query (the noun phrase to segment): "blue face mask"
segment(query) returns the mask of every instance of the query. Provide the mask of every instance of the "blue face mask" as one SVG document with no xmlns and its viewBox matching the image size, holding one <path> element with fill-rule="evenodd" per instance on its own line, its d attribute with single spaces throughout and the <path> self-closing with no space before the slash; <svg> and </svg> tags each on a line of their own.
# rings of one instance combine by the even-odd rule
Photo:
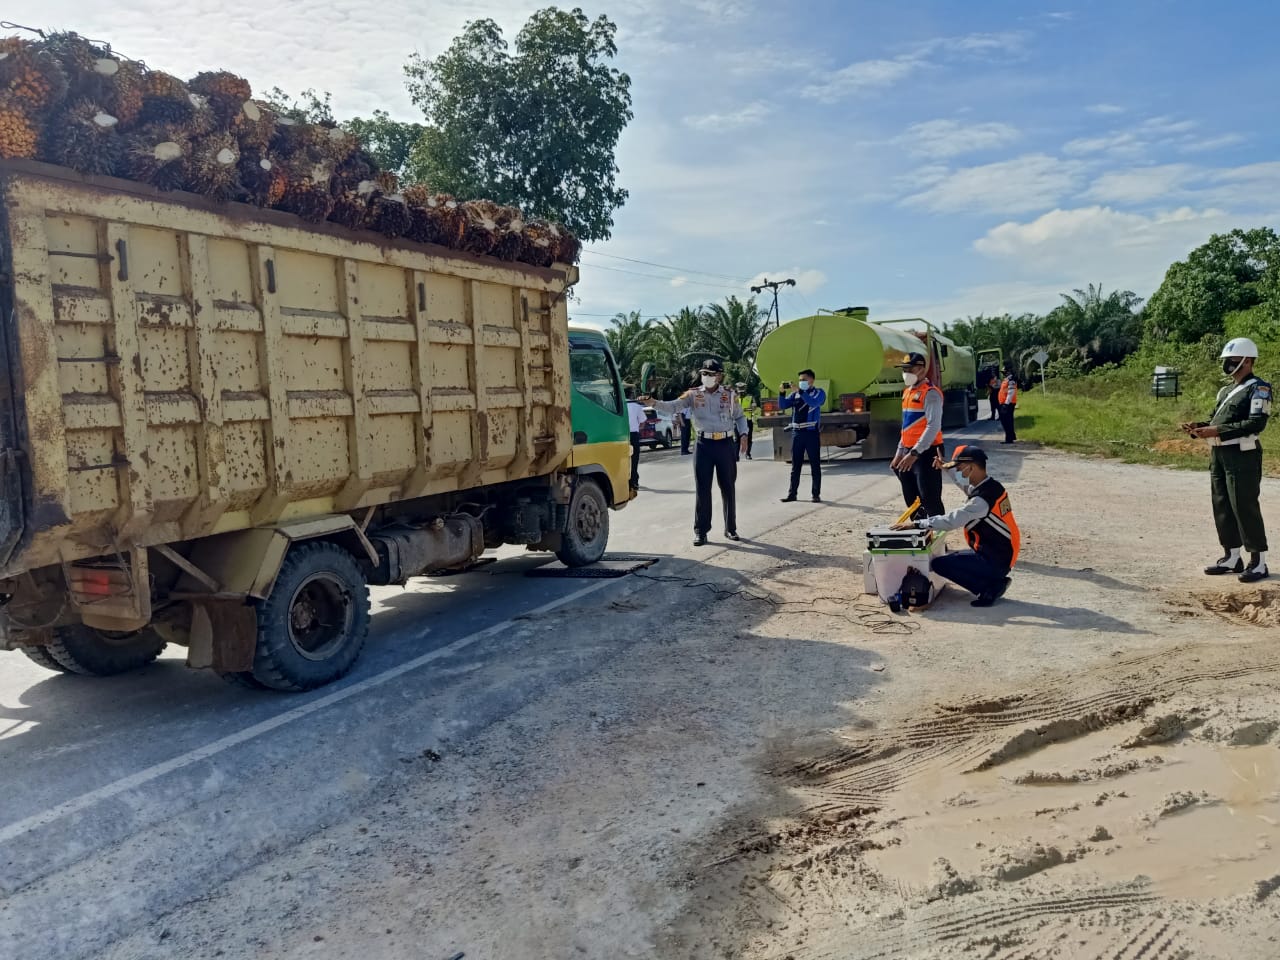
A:
<svg viewBox="0 0 1280 960">
<path fill-rule="evenodd" d="M 799 380 L 799 389 L 803 391 L 807 391 L 810 387 L 810 382 L 806 380 Z"/>
</svg>

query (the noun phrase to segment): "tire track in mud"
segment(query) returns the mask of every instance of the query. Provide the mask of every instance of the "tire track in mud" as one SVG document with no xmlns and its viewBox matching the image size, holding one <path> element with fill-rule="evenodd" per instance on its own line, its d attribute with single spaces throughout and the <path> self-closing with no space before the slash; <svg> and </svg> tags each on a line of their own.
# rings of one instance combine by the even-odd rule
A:
<svg viewBox="0 0 1280 960">
<path fill-rule="evenodd" d="M 1188 644 L 1117 660 L 1079 674 L 1051 678 L 1013 694 L 978 696 L 933 705 L 923 717 L 871 731 L 846 735 L 838 748 L 769 768 L 796 802 L 782 822 L 732 841 L 732 853 L 707 865 L 697 879 L 701 915 L 732 919 L 728 929 L 751 932 L 742 955 L 799 960 L 887 960 L 893 958 L 987 957 L 993 960 L 1051 960 L 1070 937 L 1092 960 L 1188 960 L 1197 953 L 1174 922 L 1151 916 L 1150 906 L 1164 901 L 1145 878 L 1116 886 L 1026 896 L 1026 890 L 984 888 L 959 896 L 912 888 L 880 875 L 864 854 L 893 846 L 878 830 L 894 795 L 924 776 L 991 769 L 1044 748 L 1143 717 L 1157 703 L 1197 692 L 1197 687 L 1252 678 L 1273 685 L 1280 670 L 1280 649 L 1272 642 L 1244 644 Z M 1099 917 L 1090 934 L 1070 919 L 1088 914 Z"/>
</svg>

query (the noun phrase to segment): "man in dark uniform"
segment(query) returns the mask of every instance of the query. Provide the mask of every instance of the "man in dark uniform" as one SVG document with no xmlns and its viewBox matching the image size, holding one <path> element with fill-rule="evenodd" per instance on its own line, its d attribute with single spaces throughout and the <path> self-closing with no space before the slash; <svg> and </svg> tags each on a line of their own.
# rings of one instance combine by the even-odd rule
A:
<svg viewBox="0 0 1280 960">
<path fill-rule="evenodd" d="M 1259 349 L 1253 340 L 1241 337 L 1230 340 L 1220 355 L 1224 374 L 1233 381 L 1219 391 L 1211 421 L 1181 424 L 1182 429 L 1193 437 L 1205 439 L 1211 444 L 1211 499 L 1216 528 L 1225 555 L 1204 569 L 1207 575 L 1238 574 L 1240 582 L 1251 583 L 1268 577 L 1266 536 L 1259 500 L 1262 472 L 1262 450 L 1258 437 L 1268 422 L 1271 408 L 1271 385 L 1252 374 Z M 1241 556 L 1242 546 L 1250 555 L 1247 567 Z"/>
<path fill-rule="evenodd" d="M 723 387 L 724 369 L 720 360 L 708 359 L 701 370 L 701 385 L 690 389 L 675 401 L 652 401 L 651 405 L 658 411 L 668 415 L 679 413 L 691 419 L 697 438 L 694 461 L 696 490 L 694 529 L 694 546 L 705 545 L 711 524 L 711 491 L 713 475 L 718 484 L 723 508 L 725 537 L 737 541 L 735 488 L 738 453 L 745 453 L 747 438 L 747 423 L 735 391 Z M 740 437 L 735 444 L 735 430 Z"/>
<path fill-rule="evenodd" d="M 781 499 L 783 503 L 797 500 L 803 461 L 808 458 L 811 474 L 811 502 L 821 503 L 821 411 L 826 402 L 826 392 L 815 384 L 816 373 L 807 369 L 798 373 L 799 389 L 793 390 L 785 383 L 779 393 L 779 411 L 792 410 L 792 422 L 787 426 L 792 432 L 791 473 L 788 494 Z"/>
<path fill-rule="evenodd" d="M 1005 434 L 1005 439 L 1000 443 L 1009 444 L 1016 442 L 1015 423 L 1015 412 L 1018 396 L 1018 386 L 1016 377 L 1011 366 L 1005 366 L 1005 379 L 1000 384 L 998 396 L 998 412 Z"/>
</svg>

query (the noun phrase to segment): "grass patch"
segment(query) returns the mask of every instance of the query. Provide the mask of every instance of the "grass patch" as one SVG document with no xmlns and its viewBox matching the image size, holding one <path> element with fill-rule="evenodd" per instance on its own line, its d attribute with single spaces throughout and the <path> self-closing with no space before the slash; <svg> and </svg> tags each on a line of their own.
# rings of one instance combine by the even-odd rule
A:
<svg viewBox="0 0 1280 960">
<path fill-rule="evenodd" d="M 1184 395 L 1176 399 L 1156 399 L 1148 395 L 1149 379 L 1139 388 L 1101 390 L 1091 376 L 1077 381 L 1056 384 L 1050 381 L 1048 394 L 1038 389 L 1020 395 L 1016 411 L 1017 437 L 1079 454 L 1116 458 L 1126 462 L 1164 465 L 1186 469 L 1207 469 L 1210 449 L 1206 442 L 1193 440 L 1178 431 L 1179 422 L 1207 419 L 1213 407 L 1213 396 Z M 1264 471 L 1269 475 L 1280 475 L 1280 443 L 1270 444 L 1264 432 Z M 1208 382 L 1211 389 L 1217 389 L 1213 381 Z"/>
</svg>

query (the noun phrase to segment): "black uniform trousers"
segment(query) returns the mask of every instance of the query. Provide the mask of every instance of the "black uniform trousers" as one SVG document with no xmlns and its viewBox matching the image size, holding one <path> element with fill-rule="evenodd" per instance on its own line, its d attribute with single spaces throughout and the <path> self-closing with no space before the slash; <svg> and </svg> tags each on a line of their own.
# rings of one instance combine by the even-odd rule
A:
<svg viewBox="0 0 1280 960">
<path fill-rule="evenodd" d="M 918 497 L 921 504 L 911 519 L 918 519 L 941 515 L 946 512 L 942 502 L 942 472 L 933 466 L 937 452 L 941 452 L 944 447 L 940 444 L 929 449 L 918 457 L 910 470 L 898 471 L 905 505 L 910 506 Z"/>
<path fill-rule="evenodd" d="M 989 412 L 989 419 L 993 421 L 998 419 L 998 387 L 992 387 L 988 390 Z"/>
<path fill-rule="evenodd" d="M 1012 442 L 1016 440 L 1015 427 L 1014 428 L 1015 404 L 999 404 L 998 408 L 1000 421 L 1004 429 L 1006 442 Z"/>
<path fill-rule="evenodd" d="M 799 487 L 803 461 L 807 457 L 810 465 L 811 475 L 811 492 L 814 497 L 820 496 L 821 488 L 821 449 L 819 428 L 815 427 L 807 429 L 794 431 L 792 439 L 791 464 L 791 472 L 789 496 L 797 495 Z"/>
<path fill-rule="evenodd" d="M 684 415 L 681 419 L 680 435 L 681 453 L 686 454 L 690 453 L 691 427 L 691 423 L 688 416 Z"/>
<path fill-rule="evenodd" d="M 631 454 L 631 462 L 630 485 L 633 489 L 639 486 L 638 470 L 641 446 L 639 432 L 630 432 Z"/>
<path fill-rule="evenodd" d="M 1264 523 L 1259 501 L 1263 466 L 1261 445 L 1250 451 L 1242 451 L 1238 445 L 1211 446 L 1211 492 L 1213 513 L 1220 543 L 1228 551 L 1242 547 L 1249 553 L 1264 552 L 1268 550 Z"/>
<path fill-rule="evenodd" d="M 694 451 L 694 466 L 696 494 L 694 530 L 696 534 L 704 535 L 709 532 L 711 525 L 711 495 L 713 475 L 719 487 L 723 509 L 725 532 L 736 533 L 736 508 L 735 489 L 737 462 L 735 454 L 736 443 L 730 438 L 715 440 L 699 436 Z"/>
</svg>

